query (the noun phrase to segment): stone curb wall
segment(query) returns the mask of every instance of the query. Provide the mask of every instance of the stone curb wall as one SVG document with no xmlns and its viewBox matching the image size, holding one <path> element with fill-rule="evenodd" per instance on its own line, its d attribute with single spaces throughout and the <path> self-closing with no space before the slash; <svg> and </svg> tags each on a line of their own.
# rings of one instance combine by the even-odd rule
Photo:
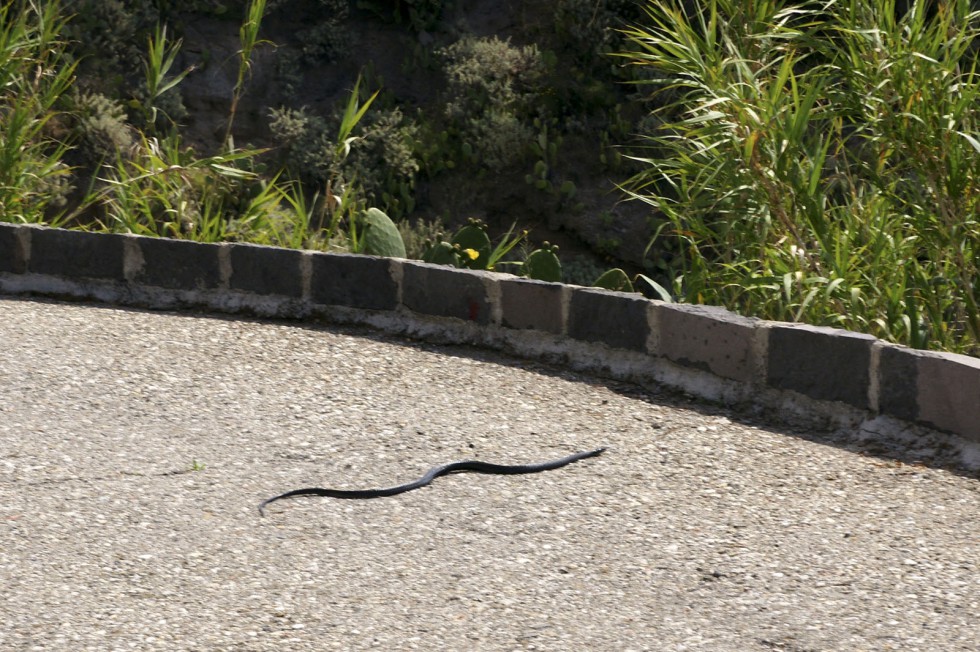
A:
<svg viewBox="0 0 980 652">
<path fill-rule="evenodd" d="M 342 323 L 355 323 L 440 342 L 475 344 L 630 381 L 662 383 L 710 400 L 776 407 L 782 412 L 839 422 L 884 417 L 942 430 L 980 443 L 980 359 L 961 355 L 921 351 L 886 343 L 870 336 L 837 329 L 744 318 L 720 308 L 653 301 L 638 295 L 535 281 L 497 273 L 462 270 L 407 260 L 292 250 L 236 243 L 208 244 L 116 234 L 100 234 L 0 223 L 0 293 L 82 298 L 147 308 L 192 308 L 290 319 L 322 319 Z"/>
</svg>

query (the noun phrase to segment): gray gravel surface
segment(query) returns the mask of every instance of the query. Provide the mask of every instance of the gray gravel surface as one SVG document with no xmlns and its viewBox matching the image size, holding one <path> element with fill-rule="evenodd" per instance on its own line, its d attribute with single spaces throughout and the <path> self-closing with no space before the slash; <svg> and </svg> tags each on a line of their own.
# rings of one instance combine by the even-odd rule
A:
<svg viewBox="0 0 980 652">
<path fill-rule="evenodd" d="M 0 308 L 0 650 L 733 650 L 978 650 L 980 629 L 980 485 L 975 474 L 862 453 L 857 439 L 754 425 L 718 408 L 476 350 L 428 345 L 364 331 L 4 298 Z M 300 498 L 273 503 L 265 519 L 255 509 L 263 498 L 298 487 L 372 488 L 411 481 L 436 464 L 465 458 L 513 464 L 542 461 L 605 445 L 607 453 L 558 470 L 529 476 L 450 475 L 428 487 L 388 499 L 361 501 Z"/>
</svg>

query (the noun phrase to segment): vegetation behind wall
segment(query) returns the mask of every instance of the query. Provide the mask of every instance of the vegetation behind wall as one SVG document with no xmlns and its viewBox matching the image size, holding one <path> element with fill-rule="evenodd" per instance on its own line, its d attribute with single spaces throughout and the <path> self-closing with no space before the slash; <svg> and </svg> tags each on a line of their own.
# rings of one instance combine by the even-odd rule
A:
<svg viewBox="0 0 980 652">
<path fill-rule="evenodd" d="M 661 299 L 723 304 L 746 315 L 848 327 L 902 343 L 976 353 L 980 330 L 977 211 L 977 16 L 968 0 L 855 2 L 559 0 L 554 2 L 311 0 L 155 0 L 70 0 L 48 3 L 3 2 L 0 189 L 1 219 L 211 240 L 232 240 L 371 253 L 400 252 L 459 266 L 495 266 L 620 289 L 638 288 Z M 617 264 L 630 272 L 600 273 Z"/>
</svg>

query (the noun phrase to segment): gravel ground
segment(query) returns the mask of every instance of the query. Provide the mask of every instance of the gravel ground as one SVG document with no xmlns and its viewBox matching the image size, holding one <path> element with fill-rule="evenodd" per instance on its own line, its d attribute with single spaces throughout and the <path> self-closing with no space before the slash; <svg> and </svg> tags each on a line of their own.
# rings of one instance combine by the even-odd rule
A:
<svg viewBox="0 0 980 652">
<path fill-rule="evenodd" d="M 476 350 L 428 345 L 360 330 L 161 313 L 4 298 L 0 308 L 0 650 L 708 650 L 733 651 L 978 650 L 980 604 L 979 482 L 975 474 L 862 453 L 857 435 L 808 433 L 750 423 L 713 406 Z M 465 458 L 512 464 L 542 461 L 605 445 L 607 453 L 554 471 L 528 476 L 451 475 L 415 492 L 372 502 L 301 498 L 274 503 L 262 519 L 256 505 L 270 495 L 305 486 L 367 488 L 408 482 L 436 464 Z"/>
</svg>

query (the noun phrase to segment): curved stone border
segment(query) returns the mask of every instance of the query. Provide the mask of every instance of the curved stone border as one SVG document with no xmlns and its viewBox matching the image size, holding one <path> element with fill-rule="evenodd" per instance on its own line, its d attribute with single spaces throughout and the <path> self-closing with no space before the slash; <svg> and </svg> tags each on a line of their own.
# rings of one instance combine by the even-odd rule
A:
<svg viewBox="0 0 980 652">
<path fill-rule="evenodd" d="M 883 416 L 943 430 L 980 443 L 980 358 L 914 350 L 844 330 L 746 318 L 719 308 L 654 301 L 637 295 L 534 281 L 505 274 L 469 271 L 405 260 L 293 250 L 234 243 L 208 244 L 116 234 L 101 234 L 0 223 L 0 292 L 90 299 L 149 308 L 194 308 L 275 317 L 365 324 L 390 331 L 439 341 L 482 345 L 631 381 L 662 383 L 710 400 L 775 407 L 783 413 L 840 423 Z"/>
</svg>

